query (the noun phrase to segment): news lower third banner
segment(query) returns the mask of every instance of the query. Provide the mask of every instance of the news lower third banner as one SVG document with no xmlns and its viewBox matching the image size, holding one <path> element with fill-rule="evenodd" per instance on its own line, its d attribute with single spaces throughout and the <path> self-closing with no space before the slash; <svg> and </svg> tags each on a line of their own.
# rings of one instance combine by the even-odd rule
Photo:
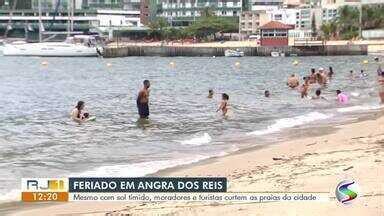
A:
<svg viewBox="0 0 384 216">
<path fill-rule="evenodd" d="M 118 201 L 141 202 L 159 202 L 163 201 L 182 202 L 189 202 L 193 201 L 202 202 L 229 202 L 233 203 L 256 202 L 302 201 L 329 201 L 329 193 L 308 192 L 227 192 L 227 179 L 223 177 L 179 177 L 151 177 L 129 178 L 93 178 L 71 177 L 69 178 L 22 178 L 22 187 L 21 200 L 25 202 L 36 202 L 59 201 L 63 202 L 72 201 Z"/>
</svg>

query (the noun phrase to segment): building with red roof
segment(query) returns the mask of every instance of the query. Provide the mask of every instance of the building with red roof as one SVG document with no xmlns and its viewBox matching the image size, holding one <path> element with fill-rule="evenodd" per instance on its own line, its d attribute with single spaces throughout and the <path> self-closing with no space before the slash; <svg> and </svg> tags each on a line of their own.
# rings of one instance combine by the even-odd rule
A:
<svg viewBox="0 0 384 216">
<path fill-rule="evenodd" d="M 260 36 L 261 34 L 260 42 L 261 46 L 288 46 L 288 32 L 289 30 L 294 28 L 293 26 L 289 25 L 276 21 L 271 21 L 260 27 Z"/>
</svg>

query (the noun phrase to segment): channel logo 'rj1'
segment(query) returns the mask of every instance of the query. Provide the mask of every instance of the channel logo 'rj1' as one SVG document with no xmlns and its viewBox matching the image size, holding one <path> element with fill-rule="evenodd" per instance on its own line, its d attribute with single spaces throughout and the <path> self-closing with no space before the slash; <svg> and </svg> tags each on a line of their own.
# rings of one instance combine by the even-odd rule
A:
<svg viewBox="0 0 384 216">
<path fill-rule="evenodd" d="M 38 191 L 42 190 L 47 191 L 53 191 L 64 190 L 65 188 L 64 181 L 62 180 L 46 180 L 36 179 L 38 180 L 32 179 L 34 180 L 27 180 L 26 182 L 26 186 L 27 190 L 34 190 Z"/>
<path fill-rule="evenodd" d="M 354 181 L 348 180 L 343 180 L 337 185 L 335 193 L 336 193 L 336 197 L 338 201 L 344 204 L 348 204 L 352 203 L 352 201 L 356 199 L 359 193 L 359 188 L 358 184 Z"/>
</svg>

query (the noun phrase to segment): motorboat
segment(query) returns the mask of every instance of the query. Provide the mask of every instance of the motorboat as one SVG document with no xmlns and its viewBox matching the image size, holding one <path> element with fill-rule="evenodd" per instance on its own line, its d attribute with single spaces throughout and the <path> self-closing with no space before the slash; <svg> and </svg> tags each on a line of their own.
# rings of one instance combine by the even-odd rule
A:
<svg viewBox="0 0 384 216">
<path fill-rule="evenodd" d="M 226 57 L 242 57 L 244 56 L 244 52 L 237 49 L 237 50 L 228 49 L 224 51 L 226 52 L 224 53 Z"/>
<path fill-rule="evenodd" d="M 60 42 L 47 42 L 31 43 L 21 42 L 17 41 L 9 44 L 4 44 L 3 53 L 4 56 L 30 56 L 53 57 L 92 57 L 97 56 L 102 54 L 102 47 L 98 43 L 97 37 L 92 35 L 74 35 L 76 36 L 67 37 L 66 41 Z"/>
<path fill-rule="evenodd" d="M 271 51 L 271 56 L 274 57 L 285 57 L 285 53 L 283 52 L 282 52 L 278 51 L 280 52 L 274 51 L 272 53 Z"/>
</svg>

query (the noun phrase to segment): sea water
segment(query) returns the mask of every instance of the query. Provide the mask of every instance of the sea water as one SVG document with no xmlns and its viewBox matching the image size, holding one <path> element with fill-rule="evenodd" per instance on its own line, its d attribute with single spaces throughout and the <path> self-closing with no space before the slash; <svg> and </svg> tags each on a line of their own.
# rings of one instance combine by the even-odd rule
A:
<svg viewBox="0 0 384 216">
<path fill-rule="evenodd" d="M 335 57 L 306 57 L 284 58 L 257 57 L 231 58 L 197 58 L 133 57 L 112 59 L 92 58 L 74 58 L 0 57 L 0 200 L 17 200 L 21 177 L 113 176 L 143 176 L 167 168 L 193 163 L 212 157 L 224 155 L 243 148 L 266 144 L 284 136 L 282 132 L 295 128 L 307 128 L 358 116 L 364 113 L 380 110 L 376 80 L 376 63 L 362 64 L 369 56 L 339 56 Z M 323 89 L 323 96 L 328 100 L 317 100 L 301 99 L 299 92 L 286 88 L 286 78 L 293 73 L 303 76 L 309 74 L 310 68 L 327 68 L 332 65 L 335 74 L 327 87 Z M 150 120 L 144 124 L 138 121 L 136 97 L 144 79 L 151 80 L 150 105 Z M 87 110 L 98 120 L 80 125 L 70 120 L 69 114 L 79 99 L 85 101 Z M 221 93 L 228 93 L 231 115 L 224 119 L 216 110 L 221 98 Z M 350 95 L 350 103 L 344 107 L 337 103 L 335 92 L 338 88 Z M 364 68 L 369 77 L 351 80 L 348 75 L 350 70 L 357 72 Z M 209 88 L 216 93 L 212 99 L 207 98 Z M 264 98 L 264 89 L 271 92 L 271 98 Z M 315 88 L 311 88 L 310 96 L 314 95 Z M 292 65 L 294 61 L 300 62 L 297 66 Z"/>
</svg>

